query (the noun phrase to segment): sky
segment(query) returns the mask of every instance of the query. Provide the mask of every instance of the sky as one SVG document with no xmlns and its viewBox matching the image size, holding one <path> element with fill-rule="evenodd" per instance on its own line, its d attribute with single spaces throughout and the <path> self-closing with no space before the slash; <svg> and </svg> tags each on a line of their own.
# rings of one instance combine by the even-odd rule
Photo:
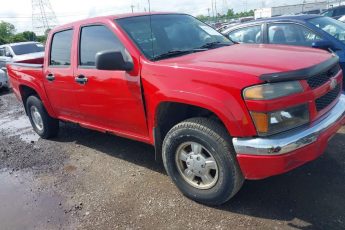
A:
<svg viewBox="0 0 345 230">
<path fill-rule="evenodd" d="M 50 0 L 50 3 L 57 17 L 58 23 L 62 24 L 90 17 L 122 13 L 127 13 L 132 11 L 131 5 L 134 12 L 140 12 L 148 10 L 148 0 Z M 302 3 L 304 0 L 167 0 L 151 0 L 151 11 L 157 11 L 182 12 L 194 15 L 194 16 L 202 14 L 207 15 L 208 13 L 208 8 L 211 8 L 212 4 L 211 2 L 217 1 L 217 11 L 224 14 L 227 8 L 233 8 L 235 12 L 264 7 Z M 9 22 L 15 25 L 17 32 L 21 32 L 27 30 L 32 30 L 32 21 L 31 23 L 32 9 L 31 4 L 32 0 L 0 0 L 0 3 L 5 1 L 5 4 L 1 4 L 0 11 L 0 20 Z"/>
</svg>

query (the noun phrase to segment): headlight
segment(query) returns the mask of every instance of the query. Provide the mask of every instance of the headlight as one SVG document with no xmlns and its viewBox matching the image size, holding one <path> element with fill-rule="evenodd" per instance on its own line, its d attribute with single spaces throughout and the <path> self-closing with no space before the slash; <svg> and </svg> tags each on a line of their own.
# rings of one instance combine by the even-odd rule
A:
<svg viewBox="0 0 345 230">
<path fill-rule="evenodd" d="M 259 136 L 265 136 L 278 133 L 298 127 L 309 122 L 309 112 L 307 104 L 303 104 L 295 107 L 291 107 L 283 110 L 265 113 L 255 112 L 251 112 L 251 115 L 257 130 Z"/>
<path fill-rule="evenodd" d="M 300 81 L 292 81 L 288 82 L 268 83 L 266 84 L 258 85 L 246 88 L 243 92 L 243 95 L 244 99 L 253 100 L 268 100 L 277 98 L 293 94 L 302 92 L 304 90 L 299 82 Z"/>
</svg>

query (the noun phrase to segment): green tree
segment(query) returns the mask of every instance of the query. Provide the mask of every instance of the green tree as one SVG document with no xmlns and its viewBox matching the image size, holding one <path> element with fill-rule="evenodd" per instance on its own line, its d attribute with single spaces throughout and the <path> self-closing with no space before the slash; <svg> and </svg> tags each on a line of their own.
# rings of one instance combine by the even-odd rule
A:
<svg viewBox="0 0 345 230">
<path fill-rule="evenodd" d="M 204 15 L 199 15 L 195 17 L 201 21 L 206 22 L 208 19 L 208 17 Z"/>
<path fill-rule="evenodd" d="M 1 21 L 0 24 L 0 36 L 5 38 L 9 38 L 10 36 L 14 34 L 15 30 L 15 28 L 13 24 L 7 22 Z"/>
<path fill-rule="evenodd" d="M 24 33 L 20 33 L 16 34 L 10 37 L 9 41 L 12 43 L 19 42 L 24 42 L 28 41 L 23 34 Z"/>
<path fill-rule="evenodd" d="M 227 17 L 230 18 L 234 18 L 235 16 L 234 10 L 232 9 L 228 9 L 227 13 Z"/>
<path fill-rule="evenodd" d="M 25 38 L 26 40 L 31 41 L 36 41 L 37 39 L 37 37 L 35 33 L 31 31 L 25 31 L 23 32 L 22 33 L 22 34 Z"/>
<path fill-rule="evenodd" d="M 47 36 L 45 35 L 41 35 L 43 36 L 37 36 L 37 41 L 44 44 L 46 43 Z"/>
<path fill-rule="evenodd" d="M 15 28 L 13 24 L 7 22 L 1 21 L 0 22 L 0 43 L 3 44 L 8 43 L 10 39 L 10 37 L 14 34 L 15 30 Z"/>
</svg>

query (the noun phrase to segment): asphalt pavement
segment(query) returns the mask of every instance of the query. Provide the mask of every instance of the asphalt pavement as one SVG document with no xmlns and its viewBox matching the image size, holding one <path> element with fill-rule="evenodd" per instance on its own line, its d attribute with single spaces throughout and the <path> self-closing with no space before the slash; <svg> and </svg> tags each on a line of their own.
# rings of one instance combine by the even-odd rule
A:
<svg viewBox="0 0 345 230">
<path fill-rule="evenodd" d="M 258 181 L 246 181 L 238 194 L 226 204 L 218 207 L 210 207 L 196 203 L 184 197 L 173 184 L 161 164 L 155 162 L 153 148 L 145 144 L 82 128 L 76 125 L 62 122 L 59 136 L 51 140 L 42 140 L 32 130 L 23 108 L 12 93 L 8 91 L 0 91 L 0 229 L 9 229 L 345 229 L 345 128 L 341 129 L 329 143 L 329 147 L 320 158 L 286 174 Z"/>
</svg>

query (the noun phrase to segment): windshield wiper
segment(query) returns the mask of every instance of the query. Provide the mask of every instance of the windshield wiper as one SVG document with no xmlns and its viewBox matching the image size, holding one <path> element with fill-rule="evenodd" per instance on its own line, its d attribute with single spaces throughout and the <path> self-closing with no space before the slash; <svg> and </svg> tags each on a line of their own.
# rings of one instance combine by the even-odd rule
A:
<svg viewBox="0 0 345 230">
<path fill-rule="evenodd" d="M 201 51 L 203 51 L 206 49 L 201 49 L 197 48 L 199 49 L 183 50 L 172 50 L 165 53 L 163 53 L 153 57 L 152 59 L 154 60 L 158 60 L 160 59 L 172 57 L 181 55 L 188 54 Z"/>
<path fill-rule="evenodd" d="M 223 43 L 219 41 L 214 41 L 216 42 L 210 42 L 205 44 L 198 48 L 202 49 L 205 48 L 211 49 L 209 48 L 216 48 L 224 46 L 228 46 L 232 44 L 224 43 Z"/>
</svg>

